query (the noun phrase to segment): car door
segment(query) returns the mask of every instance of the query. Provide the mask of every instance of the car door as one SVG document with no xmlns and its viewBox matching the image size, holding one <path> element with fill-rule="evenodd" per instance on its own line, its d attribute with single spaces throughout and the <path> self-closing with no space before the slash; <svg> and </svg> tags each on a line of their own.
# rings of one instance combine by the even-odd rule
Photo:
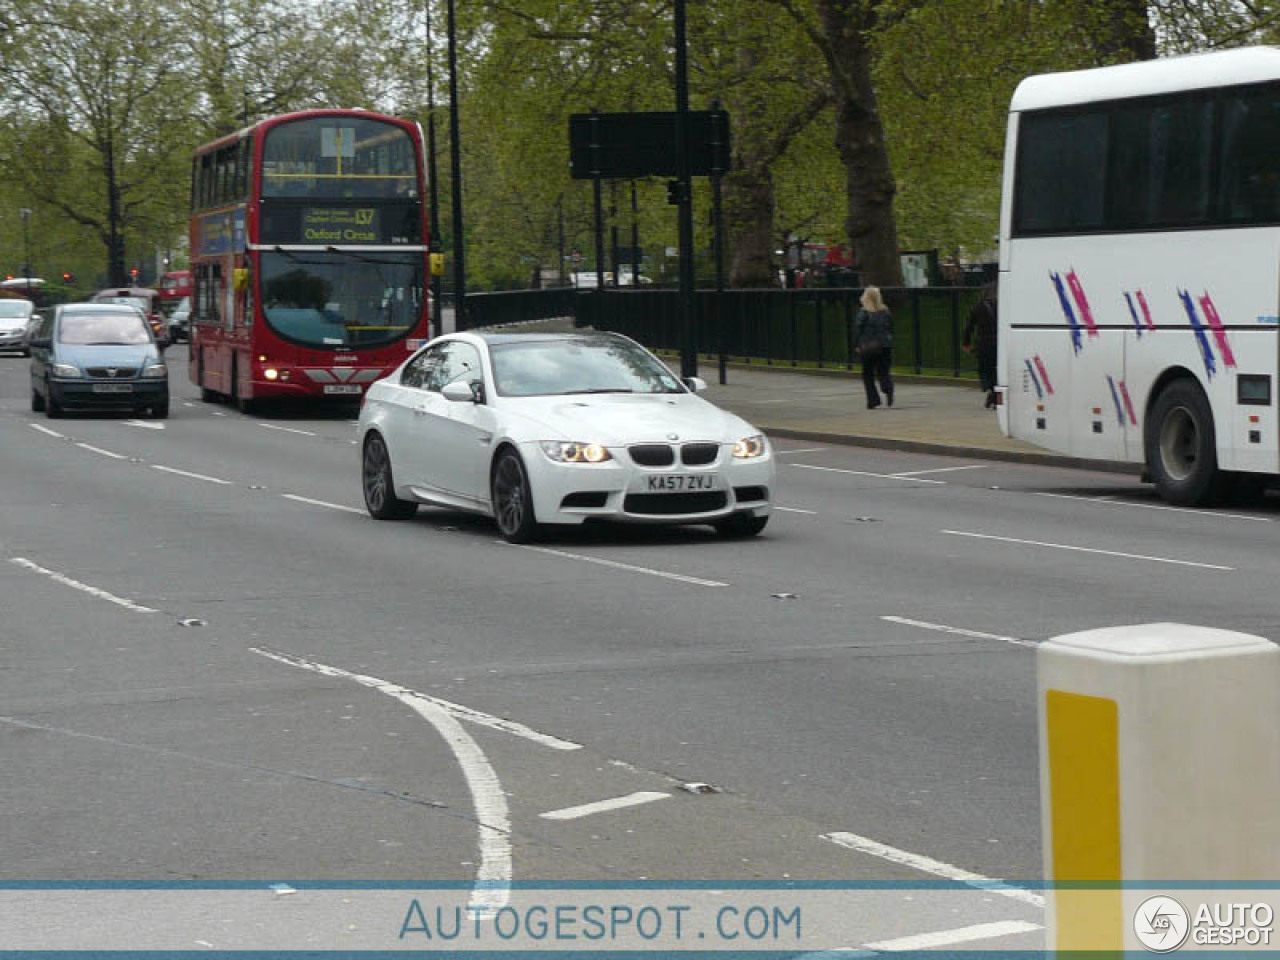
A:
<svg viewBox="0 0 1280 960">
<path fill-rule="evenodd" d="M 46 394 L 45 385 L 48 375 L 52 346 L 39 348 L 31 347 L 31 354 L 30 371 L 32 390 L 42 395 Z M 51 312 L 43 317 L 33 331 L 31 339 L 44 339 L 52 342 L 54 327 L 54 317 Z"/>
<path fill-rule="evenodd" d="M 440 359 L 442 345 L 435 345 L 422 351 L 405 365 L 397 381 L 386 380 L 379 387 L 383 409 L 380 419 L 383 434 L 391 459 L 396 484 L 420 487 L 430 486 L 426 477 L 420 430 L 422 417 L 429 401 L 426 385 Z"/>
<path fill-rule="evenodd" d="M 428 409 L 419 420 L 427 472 L 438 486 L 452 496 L 475 502 L 487 499 L 487 484 L 476 479 L 486 477 L 493 421 L 492 412 L 482 403 L 452 401 L 445 399 L 441 392 L 447 384 L 461 382 L 475 385 L 483 396 L 484 384 L 480 354 L 476 346 L 463 340 L 444 343 L 440 361 L 433 371 L 426 388 L 430 398 Z"/>
</svg>

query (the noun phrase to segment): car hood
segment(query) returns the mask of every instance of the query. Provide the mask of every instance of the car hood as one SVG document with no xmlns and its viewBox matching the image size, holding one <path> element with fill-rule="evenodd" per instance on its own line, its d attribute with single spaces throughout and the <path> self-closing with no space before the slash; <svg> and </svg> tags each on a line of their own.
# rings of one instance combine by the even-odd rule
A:
<svg viewBox="0 0 1280 960">
<path fill-rule="evenodd" d="M 509 398 L 503 408 L 518 422 L 522 422 L 529 434 L 521 439 L 534 440 L 569 440 L 600 443 L 607 446 L 649 442 L 698 441 L 734 442 L 742 437 L 760 432 L 745 421 L 692 394 L 603 394 L 545 397 Z"/>
<path fill-rule="evenodd" d="M 147 361 L 160 359 L 156 348 L 151 344 L 129 345 L 83 345 L 58 343 L 54 352 L 53 362 L 73 364 L 80 367 L 95 366 L 142 367 Z"/>
</svg>

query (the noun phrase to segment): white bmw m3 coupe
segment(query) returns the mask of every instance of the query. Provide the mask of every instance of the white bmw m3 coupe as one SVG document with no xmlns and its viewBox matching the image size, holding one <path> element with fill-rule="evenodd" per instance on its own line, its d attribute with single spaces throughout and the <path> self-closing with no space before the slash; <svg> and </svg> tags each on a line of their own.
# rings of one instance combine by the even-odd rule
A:
<svg viewBox="0 0 1280 960">
<path fill-rule="evenodd" d="M 430 342 L 367 392 L 359 420 L 363 494 L 370 514 L 379 519 L 406 519 L 423 503 L 493 515 L 504 538 L 517 543 L 534 539 L 543 525 L 573 525 L 595 520 L 656 524 L 710 524 L 723 535 L 745 537 L 760 533 L 769 519 L 776 469 L 770 445 L 759 429 L 695 395 L 706 384 L 694 377 L 683 383 L 656 356 L 622 335 L 587 332 L 558 334 L 475 331 L 444 336 Z"/>
</svg>

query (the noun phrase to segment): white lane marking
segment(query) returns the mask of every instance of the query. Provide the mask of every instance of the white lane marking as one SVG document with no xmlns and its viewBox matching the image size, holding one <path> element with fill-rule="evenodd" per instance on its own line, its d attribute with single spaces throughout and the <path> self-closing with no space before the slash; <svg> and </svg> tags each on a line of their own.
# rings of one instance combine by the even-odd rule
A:
<svg viewBox="0 0 1280 960">
<path fill-rule="evenodd" d="M 784 399 L 761 400 L 755 401 L 760 404 L 785 404 L 794 402 L 794 400 L 790 398 L 782 398 Z"/>
<path fill-rule="evenodd" d="M 91 452 L 119 460 L 129 460 L 127 456 L 116 453 L 81 442 L 77 442 L 76 446 Z"/>
<path fill-rule="evenodd" d="M 814 447 L 812 448 L 805 448 L 785 450 L 775 449 L 774 452 L 779 455 L 784 454 L 796 454 L 816 452 L 820 452 L 828 449 L 824 447 Z"/>
<path fill-rule="evenodd" d="M 1044 908 L 1046 898 L 1027 889 L 1007 884 L 999 879 L 989 878 L 932 858 L 902 850 L 856 834 L 845 832 L 833 832 L 822 837 L 844 847 L 925 873 L 980 889 L 1034 906 Z"/>
<path fill-rule="evenodd" d="M 224 417 L 228 416 L 227 412 L 219 411 L 211 411 L 211 416 Z"/>
<path fill-rule="evenodd" d="M 946 633 L 980 639 L 986 639 L 1034 648 L 1039 646 L 1039 642 L 1016 637 L 994 634 L 911 619 L 903 617 L 886 615 L 879 618 L 885 621 Z"/>
<path fill-rule="evenodd" d="M 617 569 L 654 576 L 707 587 L 728 587 L 728 583 L 700 578 L 594 557 L 587 556 L 548 548 L 525 545 L 514 545 L 522 549 L 570 559 L 583 561 Z"/>
<path fill-rule="evenodd" d="M 434 727 L 452 750 L 470 790 L 479 831 L 480 864 L 472 897 L 474 905 L 499 908 L 507 904 L 513 872 L 510 838 L 511 826 L 506 797 L 496 773 L 483 751 L 453 715 L 432 698 L 377 678 L 350 672 L 289 655 L 251 647 L 252 652 L 276 661 L 326 676 L 349 679 L 399 700 L 415 711 Z"/>
<path fill-rule="evenodd" d="M 1250 515 L 1245 515 L 1195 508 L 1186 508 L 1169 505 L 1118 501 L 1109 496 L 1091 497 L 1040 492 L 1035 492 L 1034 495 L 1043 497 L 1103 504 L 1127 507 L 1169 511 L 1204 516 L 1260 522 L 1273 522 L 1272 518 Z"/>
<path fill-rule="evenodd" d="M 154 430 L 164 430 L 166 426 L 162 423 L 154 423 L 133 419 L 122 421 L 126 425 Z"/>
<path fill-rule="evenodd" d="M 670 793 L 651 791 L 641 791 L 624 796 L 596 802 L 545 812 L 539 815 L 541 818 L 560 821 L 582 818 L 593 814 L 641 805 L 670 797 Z"/>
<path fill-rule="evenodd" d="M 932 949 L 945 946 L 1043 930 L 1043 925 L 1022 921 L 996 921 L 947 930 L 908 936 L 865 944 L 864 949 L 889 952 Z"/>
<path fill-rule="evenodd" d="M 196 405 L 195 403 L 188 401 L 182 401 L 182 405 L 186 407 L 195 407 Z"/>
<path fill-rule="evenodd" d="M 318 436 L 314 432 L 293 428 L 267 423 L 259 423 L 258 425 L 263 428 L 292 433 L 311 437 Z"/>
<path fill-rule="evenodd" d="M 990 468 L 986 464 L 974 464 L 972 465 L 953 466 L 942 468 L 936 468 L 924 470 L 901 472 L 895 473 L 890 475 L 898 478 L 916 476 L 924 474 L 930 474 L 942 472 L 950 472 L 966 470 L 983 469 Z"/>
<path fill-rule="evenodd" d="M 36 423 L 29 423 L 28 425 L 33 429 L 55 438 L 65 439 L 65 435 Z"/>
<path fill-rule="evenodd" d="M 885 479 L 900 479 L 919 483 L 941 485 L 947 484 L 943 481 L 890 474 L 875 473 L 841 468 L 828 467 L 806 464 L 790 464 L 795 468 L 805 469 Z"/>
<path fill-rule="evenodd" d="M 161 465 L 152 465 L 152 469 L 189 478 L 222 485 L 231 485 L 232 481 Z"/>
<path fill-rule="evenodd" d="M 942 530 L 942 533 L 959 536 L 1050 548 L 1118 557 L 1122 558 L 1225 571 L 1234 571 L 1234 567 L 1169 558 L 1136 554 L 1048 542 L 1037 541 L 960 531 Z"/>
<path fill-rule="evenodd" d="M 293 500 L 293 501 L 361 515 L 364 516 L 368 514 L 366 510 L 292 494 L 282 494 L 282 498 Z"/>
<path fill-rule="evenodd" d="M 98 598 L 103 599 L 129 610 L 141 613 L 155 613 L 157 610 L 115 595 L 39 565 L 26 558 L 14 557 L 9 562 L 45 576 L 59 583 L 81 591 Z"/>
<path fill-rule="evenodd" d="M 582 745 L 537 731 L 521 723 L 485 713 L 466 706 L 416 691 L 408 690 L 415 696 L 434 705 L 454 718 L 528 740 L 548 748 L 567 752 L 582 749 Z M 252 647 L 257 652 L 295 665 L 309 662 L 286 654 L 279 654 Z M 338 668 L 324 668 L 333 671 L 331 675 L 342 677 L 357 677 Z M 295 659 L 302 662 L 295 664 Z"/>
<path fill-rule="evenodd" d="M 810 515 L 816 515 L 817 511 L 798 508 L 792 508 L 777 506 L 775 504 L 774 509 L 778 511 L 796 513 Z"/>
</svg>

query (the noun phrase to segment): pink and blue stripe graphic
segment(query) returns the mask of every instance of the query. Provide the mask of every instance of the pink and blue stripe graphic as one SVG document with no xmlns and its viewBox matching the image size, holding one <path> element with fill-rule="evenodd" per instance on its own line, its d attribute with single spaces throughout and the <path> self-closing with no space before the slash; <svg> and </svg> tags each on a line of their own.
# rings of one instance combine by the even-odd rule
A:
<svg viewBox="0 0 1280 960">
<path fill-rule="evenodd" d="M 1207 328 L 1200 318 L 1190 295 L 1186 290 L 1179 290 L 1178 295 L 1183 304 L 1201 351 L 1207 375 L 1211 381 L 1217 371 L 1217 364 L 1207 334 Z M 1222 337 L 1225 341 L 1225 330 Z"/>
<path fill-rule="evenodd" d="M 1061 277 L 1058 273 L 1051 272 L 1050 275 L 1059 299 L 1060 304 L 1069 327 L 1074 353 L 1078 355 L 1082 349 L 1081 327 L 1068 296 Z"/>
<path fill-rule="evenodd" d="M 1027 371 L 1039 399 L 1043 399 L 1045 395 L 1042 385 L 1032 364 L 1032 359 L 1024 359 L 1024 361 Z"/>
<path fill-rule="evenodd" d="M 1067 282 L 1090 338 L 1096 338 L 1100 336 L 1099 332 L 1083 287 L 1076 272 L 1072 269 L 1067 275 Z"/>
<path fill-rule="evenodd" d="M 1125 292 L 1125 298 L 1133 323 L 1140 338 L 1146 330 L 1154 330 L 1155 326 L 1143 291 L 1139 289 L 1133 294 Z M 1139 307 L 1143 316 L 1139 319 Z M 1135 307 L 1135 297 L 1137 302 L 1137 307 Z"/>
<path fill-rule="evenodd" d="M 1122 380 L 1117 385 L 1119 390 L 1130 422 L 1136 426 L 1138 422 L 1135 410 L 1126 382 Z"/>
<path fill-rule="evenodd" d="M 1033 357 L 1033 362 L 1042 382 L 1045 392 L 1049 395 L 1054 395 L 1054 390 L 1048 374 L 1047 369 L 1040 356 L 1038 354 Z"/>
<path fill-rule="evenodd" d="M 1137 425 L 1136 413 L 1125 381 L 1116 381 L 1112 376 L 1108 375 L 1107 380 L 1116 410 L 1118 422 L 1121 427 L 1126 427 L 1126 417 L 1133 425 Z"/>
<path fill-rule="evenodd" d="M 1216 341 L 1225 367 L 1234 368 L 1238 365 L 1228 342 L 1226 329 L 1210 296 L 1207 291 L 1198 301 Z"/>
</svg>

